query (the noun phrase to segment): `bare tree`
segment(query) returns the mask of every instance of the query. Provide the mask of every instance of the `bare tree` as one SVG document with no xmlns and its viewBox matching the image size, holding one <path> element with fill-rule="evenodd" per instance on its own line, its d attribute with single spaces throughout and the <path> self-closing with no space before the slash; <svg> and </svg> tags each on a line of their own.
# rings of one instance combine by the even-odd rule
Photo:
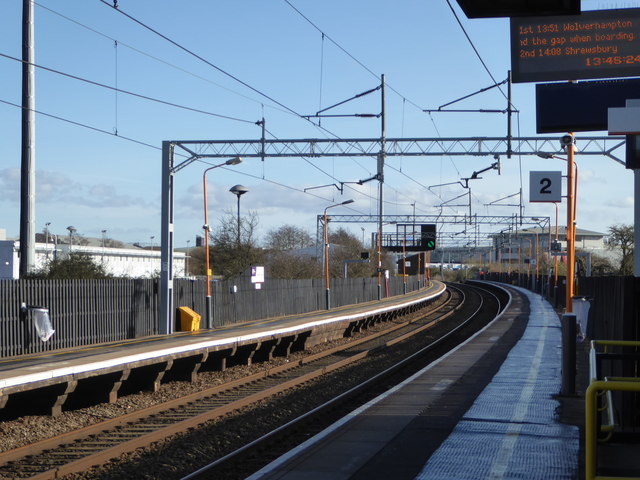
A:
<svg viewBox="0 0 640 480">
<path fill-rule="evenodd" d="M 634 253 L 634 225 L 617 224 L 609 227 L 609 235 L 606 242 L 610 249 L 619 249 L 621 253 L 621 258 L 619 270 L 620 275 L 633 275 Z"/>
<path fill-rule="evenodd" d="M 266 236 L 265 242 L 265 247 L 272 250 L 284 251 L 298 249 L 313 246 L 314 242 L 310 234 L 304 229 L 291 225 L 285 225 L 283 226 L 269 231 Z"/>
<path fill-rule="evenodd" d="M 309 233 L 303 229 L 292 225 L 285 225 L 268 232 L 264 243 L 267 250 L 265 257 L 265 265 L 271 277 L 276 278 L 291 279 L 318 278 L 322 275 L 321 265 L 315 255 L 310 255 L 300 250 L 314 245 L 314 241 Z"/>
<path fill-rule="evenodd" d="M 339 228 L 329 234 L 329 244 L 334 246 L 330 250 L 329 262 L 330 266 L 329 270 L 332 277 L 339 277 L 343 276 L 344 262 L 347 260 L 357 260 L 361 258 L 361 253 L 365 251 L 361 241 L 357 236 L 348 231 L 343 228 Z M 377 258 L 375 252 L 370 252 L 371 263 L 358 263 L 352 264 L 349 268 L 349 277 L 368 277 L 373 275 L 376 270 Z M 391 269 L 392 262 L 387 260 L 386 255 L 383 258 L 383 268 L 387 267 Z"/>
<path fill-rule="evenodd" d="M 231 278 L 240 275 L 250 266 L 262 262 L 262 252 L 257 246 L 257 242 L 255 234 L 258 223 L 258 214 L 253 210 L 247 215 L 240 218 L 240 238 L 238 242 L 238 218 L 231 211 L 225 213 L 219 220 L 219 225 L 211 234 L 210 262 L 214 273 L 221 275 L 225 278 Z"/>
</svg>

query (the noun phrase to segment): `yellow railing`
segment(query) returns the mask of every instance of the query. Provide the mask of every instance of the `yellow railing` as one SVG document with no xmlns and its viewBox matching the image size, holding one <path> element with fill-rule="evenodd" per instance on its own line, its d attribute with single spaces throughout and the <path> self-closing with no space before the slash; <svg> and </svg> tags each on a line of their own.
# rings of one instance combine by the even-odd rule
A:
<svg viewBox="0 0 640 480">
<path fill-rule="evenodd" d="M 621 347 L 640 348 L 640 342 L 624 341 L 599 341 L 593 340 L 591 344 L 590 361 L 590 370 L 591 380 L 585 395 L 585 443 L 585 480 L 640 480 L 640 477 L 622 477 L 600 476 L 596 475 L 597 467 L 597 455 L 598 431 L 607 433 L 606 441 L 612 434 L 615 427 L 615 422 L 611 391 L 640 392 L 640 378 L 634 377 L 608 377 L 601 380 L 597 378 L 596 363 L 597 347 L 604 347 L 604 354 L 613 346 Z M 598 413 L 605 410 L 605 419 L 598 428 Z M 603 406 L 599 407 L 598 396 L 603 396 Z"/>
</svg>

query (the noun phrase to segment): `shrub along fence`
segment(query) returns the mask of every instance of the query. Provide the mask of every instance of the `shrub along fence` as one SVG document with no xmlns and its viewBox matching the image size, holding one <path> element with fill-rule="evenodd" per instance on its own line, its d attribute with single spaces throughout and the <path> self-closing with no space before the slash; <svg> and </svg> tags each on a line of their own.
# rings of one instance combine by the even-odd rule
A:
<svg viewBox="0 0 640 480">
<path fill-rule="evenodd" d="M 0 280 L 0 357 L 5 357 L 143 337 L 158 334 L 158 281 L 154 279 L 54 280 L 30 280 Z M 323 279 L 289 280 L 268 279 L 258 290 L 248 276 L 231 281 L 219 281 L 212 284 L 214 327 L 267 318 L 326 309 L 326 291 Z M 350 278 L 346 279 L 331 279 L 331 307 L 336 307 L 378 299 L 378 278 Z M 174 307 L 187 306 L 205 317 L 206 280 L 176 279 L 174 283 Z M 21 303 L 47 308 L 55 334 L 45 343 L 35 335 L 33 314 L 21 314 Z M 393 296 L 404 292 L 403 277 L 393 277 L 387 280 L 382 279 L 381 294 Z M 420 282 L 417 277 L 406 277 L 407 291 L 418 290 Z"/>
</svg>

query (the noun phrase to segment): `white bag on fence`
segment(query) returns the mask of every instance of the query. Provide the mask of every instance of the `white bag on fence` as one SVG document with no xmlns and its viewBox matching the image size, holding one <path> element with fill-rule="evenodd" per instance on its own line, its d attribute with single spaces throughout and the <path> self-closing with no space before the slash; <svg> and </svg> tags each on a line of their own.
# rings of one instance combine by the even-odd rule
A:
<svg viewBox="0 0 640 480">
<path fill-rule="evenodd" d="M 44 308 L 35 308 L 31 310 L 33 316 L 35 329 L 37 334 L 40 339 L 44 342 L 48 341 L 55 332 L 52 327 L 49 315 L 48 309 Z"/>
</svg>

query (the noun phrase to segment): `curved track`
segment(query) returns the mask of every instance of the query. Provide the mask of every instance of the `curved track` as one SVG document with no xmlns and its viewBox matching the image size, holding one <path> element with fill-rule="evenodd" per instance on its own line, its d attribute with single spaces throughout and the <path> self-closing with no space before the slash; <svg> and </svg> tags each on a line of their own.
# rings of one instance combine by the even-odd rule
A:
<svg viewBox="0 0 640 480">
<path fill-rule="evenodd" d="M 6 478 L 56 478 L 70 473 L 84 471 L 93 465 L 104 464 L 110 459 L 181 432 L 286 391 L 361 360 L 432 328 L 457 311 L 466 319 L 475 318 L 482 312 L 495 316 L 500 309 L 500 301 L 490 295 L 480 295 L 465 286 L 466 297 L 460 287 L 449 286 L 449 300 L 435 311 L 416 315 L 404 322 L 384 331 L 351 343 L 293 363 L 170 402 L 72 432 L 38 443 L 0 454 L 0 475 Z M 453 321 L 453 331 L 460 332 L 459 321 Z M 431 348 L 446 341 L 438 340 Z M 227 457 L 223 463 L 228 464 L 231 457 Z M 236 453 L 236 459 L 246 448 Z M 494 304 L 487 308 L 487 302 Z M 385 372 L 385 378 L 391 373 Z"/>
<path fill-rule="evenodd" d="M 493 292 L 483 288 L 449 284 L 449 289 L 457 292 L 465 298 L 458 308 L 460 314 L 446 329 L 409 356 L 403 356 L 387 368 L 332 399 L 240 448 L 184 477 L 183 480 L 195 480 L 215 478 L 241 478 L 257 470 L 266 463 L 265 458 L 274 458 L 285 452 L 290 444 L 297 444 L 291 438 L 300 437 L 300 442 L 318 432 L 331 423 L 330 419 L 347 414 L 368 399 L 389 388 L 389 384 L 398 383 L 415 371 L 430 363 L 473 334 L 501 312 L 505 307 L 505 302 L 500 300 Z M 262 452 L 259 459 L 252 454 L 256 451 Z"/>
</svg>

